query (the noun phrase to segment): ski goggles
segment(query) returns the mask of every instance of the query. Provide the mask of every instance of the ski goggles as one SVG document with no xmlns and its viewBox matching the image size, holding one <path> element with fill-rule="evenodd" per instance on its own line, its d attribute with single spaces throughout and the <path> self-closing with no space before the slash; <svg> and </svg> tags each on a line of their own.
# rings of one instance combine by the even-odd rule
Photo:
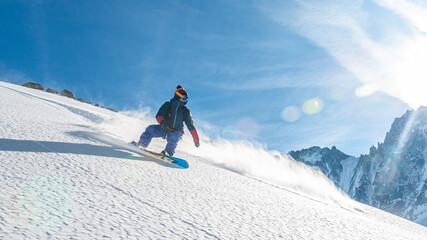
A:
<svg viewBox="0 0 427 240">
<path fill-rule="evenodd" d="M 183 95 L 177 91 L 174 93 L 179 96 L 182 100 L 187 101 L 188 101 L 188 97 L 184 95 Z"/>
</svg>

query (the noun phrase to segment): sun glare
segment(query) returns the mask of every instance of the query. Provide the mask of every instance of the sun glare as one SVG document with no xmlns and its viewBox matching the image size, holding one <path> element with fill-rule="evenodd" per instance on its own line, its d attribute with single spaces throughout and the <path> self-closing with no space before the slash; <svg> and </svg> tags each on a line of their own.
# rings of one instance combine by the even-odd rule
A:
<svg viewBox="0 0 427 240">
<path fill-rule="evenodd" d="M 413 41 L 400 51 L 398 64 L 394 67 L 394 71 L 396 74 L 396 79 L 395 77 L 397 96 L 399 97 L 404 101 L 408 103 L 411 107 L 416 108 L 422 105 L 427 105 L 427 65 L 426 67 L 427 59 L 427 37 L 423 36 L 420 39 Z"/>
<path fill-rule="evenodd" d="M 375 64 L 367 67 L 368 71 L 357 72 L 358 77 L 364 85 L 355 90 L 355 95 L 359 97 L 366 97 L 378 91 L 380 91 L 400 99 L 411 107 L 415 109 L 422 105 L 427 106 L 427 96 L 426 92 L 427 88 L 427 36 L 421 34 L 416 37 L 403 39 L 400 45 L 393 48 L 380 47 L 383 54 L 378 55 L 373 59 Z"/>
<path fill-rule="evenodd" d="M 314 98 L 309 100 L 304 103 L 302 108 L 304 113 L 311 115 L 314 114 L 318 113 L 321 111 L 322 111 L 324 104 L 322 100 L 323 99 L 318 98 Z"/>
</svg>

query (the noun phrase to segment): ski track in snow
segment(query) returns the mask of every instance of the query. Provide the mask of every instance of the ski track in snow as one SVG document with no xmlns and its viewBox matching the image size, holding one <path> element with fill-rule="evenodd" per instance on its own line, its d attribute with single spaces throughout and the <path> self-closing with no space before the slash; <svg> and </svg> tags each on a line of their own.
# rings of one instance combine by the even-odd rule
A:
<svg viewBox="0 0 427 240">
<path fill-rule="evenodd" d="M 427 229 L 404 219 L 358 203 L 354 203 L 360 211 L 322 203 L 289 191 L 216 166 L 203 159 L 189 158 L 190 169 L 180 169 L 149 156 L 145 156 L 122 141 L 114 138 L 114 133 L 103 130 L 98 125 L 117 119 L 128 121 L 138 127 L 132 137 L 136 139 L 147 124 L 139 120 L 63 97 L 6 83 L 0 82 L 0 199 L 0 239 L 226 239 L 427 239 Z M 152 143 L 161 147 L 164 143 L 159 141 Z"/>
</svg>

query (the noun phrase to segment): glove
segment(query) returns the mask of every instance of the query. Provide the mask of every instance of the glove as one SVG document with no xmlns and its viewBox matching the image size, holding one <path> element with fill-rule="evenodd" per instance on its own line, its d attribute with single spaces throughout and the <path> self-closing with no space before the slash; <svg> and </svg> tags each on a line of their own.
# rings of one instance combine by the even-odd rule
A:
<svg viewBox="0 0 427 240">
<path fill-rule="evenodd" d="M 168 123 L 164 120 L 160 122 L 162 123 L 160 124 L 162 129 L 166 130 L 166 128 L 167 130 L 169 126 Z"/>
<path fill-rule="evenodd" d="M 200 143 L 199 142 L 195 142 L 195 146 L 198 147 L 200 146 Z"/>
</svg>

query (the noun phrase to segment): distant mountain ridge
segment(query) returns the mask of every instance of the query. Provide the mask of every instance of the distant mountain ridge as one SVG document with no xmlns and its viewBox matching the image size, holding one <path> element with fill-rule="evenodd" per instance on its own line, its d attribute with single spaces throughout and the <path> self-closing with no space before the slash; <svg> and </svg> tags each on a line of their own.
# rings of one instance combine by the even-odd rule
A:
<svg viewBox="0 0 427 240">
<path fill-rule="evenodd" d="M 416 110 L 409 110 L 401 117 L 394 120 L 390 130 L 386 135 L 384 143 L 379 143 L 377 147 L 371 146 L 369 154 L 357 158 L 347 155 L 339 150 L 335 146 L 331 148 L 312 147 L 298 151 L 292 151 L 288 153 L 296 160 L 318 168 L 340 188 L 355 200 L 390 212 L 421 224 L 427 227 L 427 107 L 421 107 Z"/>
</svg>

